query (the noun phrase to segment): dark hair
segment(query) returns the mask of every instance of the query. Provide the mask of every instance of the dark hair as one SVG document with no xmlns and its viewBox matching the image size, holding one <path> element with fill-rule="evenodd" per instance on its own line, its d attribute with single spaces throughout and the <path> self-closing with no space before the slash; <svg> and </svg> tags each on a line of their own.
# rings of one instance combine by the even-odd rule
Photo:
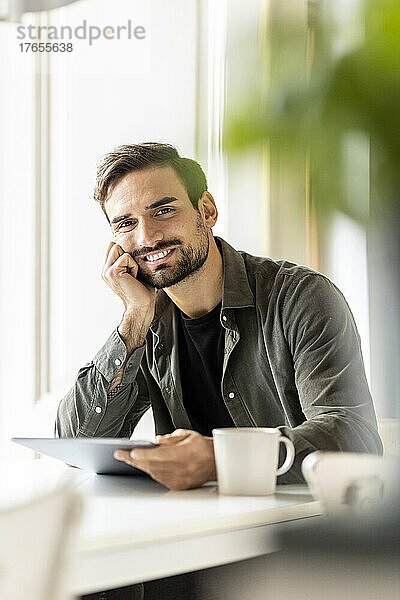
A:
<svg viewBox="0 0 400 600">
<path fill-rule="evenodd" d="M 194 160 L 181 157 L 176 149 L 172 145 L 160 143 L 149 142 L 140 144 L 123 145 L 106 154 L 98 163 L 94 193 L 94 198 L 100 205 L 105 214 L 105 203 L 115 184 L 129 173 L 151 167 L 160 167 L 169 166 L 173 168 L 185 188 L 193 207 L 197 210 L 198 206 L 198 200 L 207 189 L 207 179 L 200 165 Z"/>
</svg>

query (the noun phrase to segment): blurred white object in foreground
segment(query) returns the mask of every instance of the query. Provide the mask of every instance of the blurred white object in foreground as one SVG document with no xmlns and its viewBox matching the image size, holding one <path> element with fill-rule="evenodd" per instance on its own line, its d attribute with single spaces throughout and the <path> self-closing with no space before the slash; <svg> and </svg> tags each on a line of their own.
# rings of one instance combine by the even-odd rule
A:
<svg viewBox="0 0 400 600">
<path fill-rule="evenodd" d="M 65 600 L 69 597 L 66 592 L 68 575 L 72 558 L 77 524 L 81 513 L 81 498 L 72 492 L 72 479 L 66 467 L 36 459 L 30 464 L 9 463 L 0 465 L 0 598 L 6 600 Z"/>
<path fill-rule="evenodd" d="M 320 501 L 325 511 L 330 514 L 335 513 L 366 513 L 378 509 L 397 494 L 399 483 L 398 479 L 399 463 L 398 459 L 375 456 L 369 454 L 328 452 L 318 451 L 310 454 L 305 458 L 302 464 L 302 472 L 315 499 Z"/>
</svg>

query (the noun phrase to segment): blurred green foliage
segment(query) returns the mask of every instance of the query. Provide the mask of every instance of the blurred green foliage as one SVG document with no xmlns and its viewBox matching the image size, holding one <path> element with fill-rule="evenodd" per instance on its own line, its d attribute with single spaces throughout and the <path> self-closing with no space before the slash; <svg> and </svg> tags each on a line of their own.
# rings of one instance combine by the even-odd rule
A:
<svg viewBox="0 0 400 600">
<path fill-rule="evenodd" d="M 400 0 L 367 0 L 361 4 L 359 15 L 361 31 L 358 42 L 345 53 L 332 53 L 333 27 L 329 23 L 313 22 L 313 65 L 307 74 L 305 66 L 308 29 L 293 18 L 286 22 L 272 16 L 263 51 L 265 69 L 249 94 L 240 103 L 235 113 L 227 116 L 224 141 L 227 152 L 238 151 L 268 141 L 281 158 L 297 156 L 300 161 L 306 156 L 310 158 L 312 180 L 314 185 L 313 195 L 319 215 L 328 213 L 330 209 L 340 209 L 360 221 L 369 219 L 365 207 L 347 202 L 343 190 L 343 145 L 350 134 L 362 135 L 371 140 L 371 163 L 374 173 L 378 173 L 382 190 L 381 200 L 390 213 L 390 205 L 400 203 L 400 137 Z M 383 191 L 387 182 L 388 192 Z"/>
</svg>

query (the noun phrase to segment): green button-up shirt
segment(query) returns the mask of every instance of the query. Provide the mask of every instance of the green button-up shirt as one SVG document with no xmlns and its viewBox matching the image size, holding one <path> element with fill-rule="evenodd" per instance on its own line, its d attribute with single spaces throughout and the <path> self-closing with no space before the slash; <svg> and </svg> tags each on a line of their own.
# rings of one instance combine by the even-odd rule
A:
<svg viewBox="0 0 400 600">
<path fill-rule="evenodd" d="M 379 453 L 383 452 L 372 401 L 365 375 L 359 337 L 353 316 L 342 294 L 328 278 L 306 267 L 238 252 L 223 240 L 217 238 L 222 254 L 224 269 L 223 293 L 220 320 L 225 332 L 225 342 L 221 394 L 235 425 L 239 427 L 277 427 L 295 443 L 296 461 L 288 473 L 280 477 L 279 482 L 302 482 L 300 466 L 303 459 L 310 451 L 321 450 Z M 81 368 L 74 386 L 60 402 L 56 423 L 56 435 L 61 437 L 98 436 L 130 437 L 136 424 L 147 409 L 152 406 L 157 434 L 171 433 L 176 428 L 193 429 L 183 404 L 178 355 L 178 332 L 176 307 L 162 289 L 157 294 L 155 316 L 143 346 L 135 350 L 127 362 L 121 383 L 108 395 L 108 387 L 126 359 L 126 348 L 116 329 L 91 362 Z"/>
</svg>

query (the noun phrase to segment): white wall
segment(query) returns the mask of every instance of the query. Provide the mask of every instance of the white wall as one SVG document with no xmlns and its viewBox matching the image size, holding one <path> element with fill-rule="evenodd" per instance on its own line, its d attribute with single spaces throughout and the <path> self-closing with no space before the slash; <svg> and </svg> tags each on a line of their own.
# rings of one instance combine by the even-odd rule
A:
<svg viewBox="0 0 400 600">
<path fill-rule="evenodd" d="M 34 337 L 34 270 L 32 263 L 35 230 L 33 225 L 34 221 L 33 169 L 34 162 L 31 150 L 33 135 L 33 96 L 32 57 L 16 53 L 14 61 L 10 61 L 8 49 L 15 46 L 15 25 L 0 22 L 0 237 L 0 449 L 0 458 L 4 452 L 10 432 L 24 414 L 34 389 L 34 365 L 32 360 Z"/>
<path fill-rule="evenodd" d="M 353 313 L 361 339 L 361 343 L 366 373 L 369 384 L 370 382 L 370 347 L 369 324 L 368 277 L 367 254 L 367 238 L 365 229 L 353 220 L 338 212 L 333 222 L 329 244 L 326 271 L 343 293 Z"/>
<path fill-rule="evenodd" d="M 263 185 L 263 169 L 261 153 L 259 147 L 245 153 L 241 153 L 236 157 L 230 155 L 227 167 L 227 192 L 226 229 L 229 242 L 237 248 L 255 254 L 264 254 L 267 247 L 266 233 L 267 229 L 264 224 L 266 205 L 265 189 Z M 261 3 L 257 0 L 247 0 L 245 11 L 242 4 L 232 0 L 227 0 L 227 48 L 226 71 L 226 111 L 229 116 L 235 115 L 243 100 L 249 93 L 261 75 L 259 36 Z"/>
</svg>

